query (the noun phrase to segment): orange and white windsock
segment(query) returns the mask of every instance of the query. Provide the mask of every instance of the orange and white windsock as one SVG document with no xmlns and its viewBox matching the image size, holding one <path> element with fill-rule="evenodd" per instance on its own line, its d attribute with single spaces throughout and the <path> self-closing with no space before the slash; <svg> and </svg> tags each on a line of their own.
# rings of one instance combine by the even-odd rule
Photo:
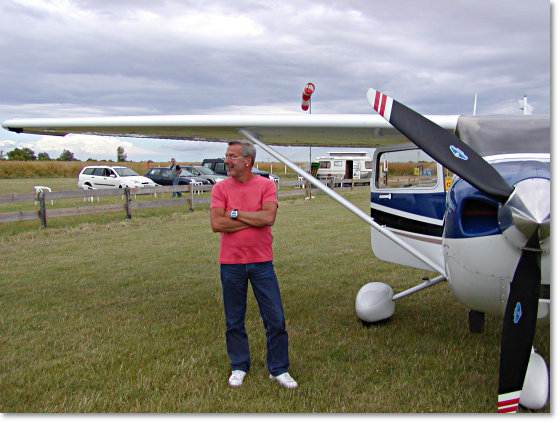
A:
<svg viewBox="0 0 560 423">
<path fill-rule="evenodd" d="M 306 111 L 309 109 L 310 99 L 315 89 L 315 85 L 312 83 L 307 83 L 305 87 L 304 88 L 302 95 L 302 104 L 301 106 L 302 110 Z"/>
</svg>

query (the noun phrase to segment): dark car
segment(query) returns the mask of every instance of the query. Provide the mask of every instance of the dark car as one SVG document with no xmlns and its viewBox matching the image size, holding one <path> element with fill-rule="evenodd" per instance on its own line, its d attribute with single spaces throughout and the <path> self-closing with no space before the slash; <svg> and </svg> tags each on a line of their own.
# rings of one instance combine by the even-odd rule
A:
<svg viewBox="0 0 560 423">
<path fill-rule="evenodd" d="M 212 170 L 216 173 L 227 176 L 227 172 L 223 158 L 218 158 L 214 159 L 204 159 L 201 165 Z M 253 167 L 252 172 L 253 174 L 269 178 L 275 182 L 279 182 L 279 178 L 277 175 L 264 171 L 257 169 Z"/>
<path fill-rule="evenodd" d="M 279 182 L 279 177 L 276 175 L 253 167 L 252 170 L 252 172 L 253 174 L 269 178 L 275 182 Z"/>
<path fill-rule="evenodd" d="M 224 159 L 220 158 L 215 158 L 217 159 L 204 159 L 201 164 L 203 166 L 213 171 L 217 174 L 223 175 L 227 176 L 227 171 L 225 167 Z"/>
<path fill-rule="evenodd" d="M 214 171 L 207 167 L 199 165 L 181 165 L 182 168 L 190 172 L 196 176 L 208 179 L 210 183 L 214 184 L 228 177 L 227 175 L 223 175 L 215 173 Z"/>
<path fill-rule="evenodd" d="M 156 183 L 162 185 L 172 185 L 172 174 L 170 169 L 165 167 L 155 167 L 157 168 L 152 168 L 143 175 Z M 193 174 L 187 170 L 183 169 L 179 177 L 179 185 L 189 185 L 194 182 L 198 182 L 204 185 L 209 185 L 210 183 L 207 179 L 198 177 Z"/>
</svg>

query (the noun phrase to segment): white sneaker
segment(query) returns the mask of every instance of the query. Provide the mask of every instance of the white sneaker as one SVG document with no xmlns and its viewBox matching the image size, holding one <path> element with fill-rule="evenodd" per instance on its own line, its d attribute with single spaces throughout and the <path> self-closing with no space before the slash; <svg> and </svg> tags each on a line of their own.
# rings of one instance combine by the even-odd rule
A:
<svg viewBox="0 0 560 423">
<path fill-rule="evenodd" d="M 275 380 L 281 385 L 286 388 L 290 389 L 294 389 L 298 387 L 298 385 L 296 381 L 292 378 L 288 372 L 283 373 L 277 376 L 274 376 L 270 374 L 269 377 L 272 380 L 276 379 Z"/>
<path fill-rule="evenodd" d="M 246 376 L 246 372 L 239 370 L 233 370 L 231 375 L 228 381 L 229 385 L 233 387 L 238 387 L 242 385 L 244 377 Z"/>
</svg>

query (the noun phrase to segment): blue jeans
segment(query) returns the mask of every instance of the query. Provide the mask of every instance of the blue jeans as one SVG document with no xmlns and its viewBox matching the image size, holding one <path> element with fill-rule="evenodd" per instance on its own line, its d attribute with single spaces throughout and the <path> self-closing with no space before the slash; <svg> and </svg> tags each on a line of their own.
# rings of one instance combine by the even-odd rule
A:
<svg viewBox="0 0 560 423">
<path fill-rule="evenodd" d="M 173 186 L 178 186 L 179 184 L 179 177 L 175 177 L 172 182 Z M 182 197 L 182 193 L 180 192 L 173 192 L 171 196 L 171 198 L 175 197 L 176 194 L 177 196 L 178 197 Z"/>
<path fill-rule="evenodd" d="M 250 367 L 249 343 L 245 328 L 245 319 L 247 299 L 248 280 L 250 280 L 255 297 L 257 301 L 266 332 L 267 346 L 267 364 L 269 371 L 274 377 L 287 371 L 289 365 L 288 354 L 288 335 L 285 329 L 285 321 L 280 292 L 272 261 L 267 262 L 244 264 L 222 264 L 220 268 L 226 324 L 226 344 L 232 370 L 241 370 L 247 372 Z"/>
</svg>

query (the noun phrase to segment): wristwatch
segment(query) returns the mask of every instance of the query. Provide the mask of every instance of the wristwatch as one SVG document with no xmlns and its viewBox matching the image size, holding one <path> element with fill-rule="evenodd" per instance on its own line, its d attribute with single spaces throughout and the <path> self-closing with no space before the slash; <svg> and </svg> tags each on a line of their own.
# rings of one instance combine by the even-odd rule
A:
<svg viewBox="0 0 560 423">
<path fill-rule="evenodd" d="M 238 215 L 238 211 L 239 210 L 235 209 L 231 211 L 230 216 L 233 219 L 237 219 Z"/>
</svg>

